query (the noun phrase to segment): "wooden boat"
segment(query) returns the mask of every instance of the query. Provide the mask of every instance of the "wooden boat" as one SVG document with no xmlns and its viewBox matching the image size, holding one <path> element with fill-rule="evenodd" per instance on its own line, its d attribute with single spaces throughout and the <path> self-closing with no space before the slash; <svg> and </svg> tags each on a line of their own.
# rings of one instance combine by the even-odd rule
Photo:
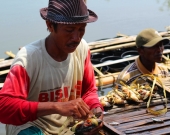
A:
<svg viewBox="0 0 170 135">
<path fill-rule="evenodd" d="M 138 55 L 129 57 L 121 58 L 121 54 L 127 51 L 131 51 L 136 49 L 135 47 L 135 43 L 136 35 L 130 36 L 129 36 L 122 34 L 117 34 L 117 36 L 116 38 L 104 39 L 88 43 L 91 53 L 92 56 L 97 53 L 99 53 L 100 56 L 101 54 L 101 58 L 97 60 L 101 60 L 103 56 L 102 53 L 108 54 L 106 55 L 109 56 L 113 56 L 120 57 L 120 59 L 109 61 L 111 62 L 101 62 L 97 64 L 92 62 L 95 72 L 96 84 L 96 86 L 106 86 L 114 83 L 119 73 L 126 65 L 123 65 L 123 67 L 118 69 L 113 69 L 114 66 L 115 68 L 117 63 L 118 64 L 123 63 L 128 61 L 133 62 L 136 58 L 137 56 Z M 9 68 L 15 56 L 11 51 L 7 51 L 5 52 L 8 56 L 8 58 L 6 59 L 0 59 L 0 82 L 2 85 L 0 86 L 2 86 L 6 76 L 9 71 Z M 158 32 L 163 36 L 161 37 L 165 37 L 170 38 L 170 35 L 169 28 L 167 32 Z M 112 71 L 106 71 L 99 70 L 103 67 L 106 67 L 107 66 L 112 66 Z M 168 49 L 164 51 L 165 56 L 167 54 L 169 54 L 170 53 L 170 49 Z M 168 59 L 166 56 L 163 57 L 167 60 L 165 61 L 169 61 L 169 57 Z M 94 60 L 93 57 L 91 59 L 92 61 Z"/>
<path fill-rule="evenodd" d="M 89 43 L 89 44 L 91 51 L 92 55 L 94 53 L 102 52 L 111 53 L 107 51 L 112 51 L 112 53 L 118 56 L 120 56 L 120 51 L 121 53 L 123 52 L 131 50 L 135 50 L 135 40 L 136 36 L 125 36 L 117 38 L 103 40 L 95 42 L 93 42 Z M 113 84 L 117 77 L 119 73 L 120 72 L 111 72 L 103 73 L 99 70 L 101 66 L 102 67 L 110 65 L 114 65 L 120 63 L 126 62 L 128 61 L 132 62 L 139 56 L 137 55 L 135 56 L 127 57 L 115 60 L 105 63 L 101 63 L 93 65 L 95 72 L 97 72 L 97 75 L 95 76 L 96 80 L 96 85 L 99 86 L 105 86 L 109 84 Z M 170 48 L 169 46 L 169 49 L 165 49 L 163 53 L 164 53 L 163 60 L 164 58 L 164 63 L 166 60 L 166 65 L 167 65 L 169 69 L 169 58 L 168 56 L 170 52 Z M 164 37 L 170 38 L 170 32 L 160 32 L 160 34 Z M 169 45 L 170 46 L 170 43 Z"/>
<path fill-rule="evenodd" d="M 111 135 L 116 134 L 120 135 L 127 134 L 154 134 L 158 135 L 170 133 L 169 129 L 170 125 L 170 102 L 169 97 L 167 102 L 168 102 L 167 106 L 168 110 L 166 114 L 161 116 L 154 116 L 146 112 L 147 102 L 143 102 L 138 104 L 130 103 L 122 105 L 114 105 L 109 108 L 105 108 L 104 123 L 103 134 Z M 93 42 L 88 43 L 92 55 L 105 52 L 106 54 L 120 57 L 123 52 L 131 50 L 135 50 L 135 40 L 136 36 L 129 36 L 121 34 L 118 34 L 118 37 L 111 39 L 105 39 Z M 100 68 L 129 61 L 132 62 L 139 56 L 135 55 L 137 56 L 132 56 L 118 59 L 113 61 L 105 62 L 101 62 L 97 64 L 93 64 L 94 69 L 95 73 L 96 85 L 97 87 L 101 87 L 104 92 L 107 88 L 107 91 L 112 89 L 114 83 L 117 78 L 119 71 L 115 72 L 104 71 Z M 6 76 L 9 71 L 9 68 L 15 56 L 12 52 L 5 52 L 10 57 L 6 60 L 2 59 L 0 61 L 0 87 L 3 87 L 3 83 Z M 156 96 L 149 105 L 153 107 L 159 108 L 163 106 L 162 97 Z M 165 49 L 164 52 L 163 61 L 169 69 L 169 58 L 167 54 L 170 54 L 170 49 Z M 164 37 L 170 38 L 170 32 L 159 32 Z M 100 61 L 104 55 L 101 54 Z M 168 98 L 170 94 L 168 91 L 167 96 Z M 93 55 L 91 60 L 94 58 Z"/>
</svg>

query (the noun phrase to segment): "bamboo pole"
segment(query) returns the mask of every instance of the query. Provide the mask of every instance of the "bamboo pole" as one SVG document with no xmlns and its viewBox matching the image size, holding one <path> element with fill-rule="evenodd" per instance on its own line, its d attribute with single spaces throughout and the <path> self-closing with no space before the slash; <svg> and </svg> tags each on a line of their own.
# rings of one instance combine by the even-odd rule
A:
<svg viewBox="0 0 170 135">
<path fill-rule="evenodd" d="M 113 64 L 115 64 L 128 61 L 133 60 L 134 60 L 139 56 L 132 56 L 132 57 L 120 59 L 108 62 L 98 64 L 94 65 L 94 67 L 98 67 L 107 66 Z M 164 50 L 163 54 L 170 53 L 170 50 Z"/>
<path fill-rule="evenodd" d="M 0 59 L 0 63 L 2 61 L 4 61 L 4 59 Z"/>
<path fill-rule="evenodd" d="M 5 60 L 0 62 L 0 68 L 4 67 L 11 66 L 11 65 L 13 61 L 13 59 L 8 59 L 10 60 Z"/>
<path fill-rule="evenodd" d="M 169 59 L 170 61 L 169 57 L 168 59 L 165 55 L 161 56 L 166 60 L 168 61 Z"/>
<path fill-rule="evenodd" d="M 101 40 L 93 42 L 89 42 L 88 44 L 90 49 L 94 49 L 106 46 L 120 44 L 131 42 L 135 42 L 136 38 L 136 35 L 132 35 L 134 36 L 130 36 L 126 37 L 126 36 L 115 38 L 103 40 Z M 169 36 L 168 32 L 160 32 L 160 35 L 164 37 L 169 37 L 170 39 L 170 34 Z"/>
<path fill-rule="evenodd" d="M 112 45 L 121 44 L 130 42 L 134 42 L 134 38 L 137 38 L 133 36 L 128 36 L 130 37 L 124 37 L 113 39 L 108 39 L 94 42 L 88 43 L 90 49 L 95 49 L 101 47 Z"/>
<path fill-rule="evenodd" d="M 14 55 L 11 51 L 6 51 L 5 53 L 9 56 L 13 58 L 15 57 L 15 53 Z"/>
<path fill-rule="evenodd" d="M 114 50 L 124 48 L 132 47 L 136 45 L 135 42 L 132 42 L 133 43 L 118 44 L 120 45 L 108 46 L 107 48 L 107 45 L 105 45 L 106 47 L 96 49 L 92 50 L 90 50 L 91 53 L 102 52 L 110 50 Z"/>
<path fill-rule="evenodd" d="M 97 76 L 95 76 L 96 84 L 97 88 L 99 86 L 104 86 L 109 84 L 113 84 L 115 81 L 117 77 L 118 73 L 112 73 L 114 74 L 110 73 L 109 73 L 105 75 L 95 67 L 94 68 L 94 64 L 93 66 L 94 70 L 97 72 Z"/>
<path fill-rule="evenodd" d="M 135 60 L 138 56 L 132 56 L 134 57 L 125 58 L 117 60 L 105 62 L 106 63 L 102 63 L 94 65 L 94 67 L 99 67 L 106 66 L 119 63 L 124 62 L 131 60 Z"/>
<path fill-rule="evenodd" d="M 95 85 L 99 86 L 103 86 L 104 84 L 103 83 L 103 79 L 100 79 L 100 77 L 104 76 L 102 72 L 97 69 L 97 68 L 93 66 L 94 70 L 95 71 L 96 71 L 98 78 L 97 83 L 96 81 L 97 84 Z"/>
<path fill-rule="evenodd" d="M 97 69 L 97 68 L 93 66 L 94 70 L 96 71 L 99 76 L 103 76 L 103 73 Z"/>
<path fill-rule="evenodd" d="M 116 81 L 112 78 L 114 77 L 109 76 L 111 77 L 100 78 L 100 76 L 97 80 L 96 78 L 96 86 L 98 87 L 107 85 L 112 84 Z"/>
<path fill-rule="evenodd" d="M 0 76 L 8 73 L 9 71 L 9 69 L 1 71 L 0 72 Z"/>
<path fill-rule="evenodd" d="M 114 84 L 116 80 L 119 73 L 120 72 L 116 73 L 111 73 L 101 76 L 95 76 L 96 84 L 97 87 L 102 86 L 109 85 L 110 84 Z"/>
<path fill-rule="evenodd" d="M 121 33 L 117 33 L 117 37 L 120 37 L 118 36 L 123 37 L 129 37 L 129 36 Z"/>
<path fill-rule="evenodd" d="M 94 49 L 91 48 L 90 52 L 92 53 L 101 52 L 107 51 L 110 50 L 114 50 L 124 48 L 132 47 L 136 46 L 136 43 L 134 42 L 127 43 L 123 43 L 116 45 L 114 45 L 108 42 L 104 42 L 102 45 L 102 46 L 106 46 L 107 47 L 97 48 L 97 47 Z M 169 38 L 170 40 L 170 37 L 166 37 Z"/>
</svg>

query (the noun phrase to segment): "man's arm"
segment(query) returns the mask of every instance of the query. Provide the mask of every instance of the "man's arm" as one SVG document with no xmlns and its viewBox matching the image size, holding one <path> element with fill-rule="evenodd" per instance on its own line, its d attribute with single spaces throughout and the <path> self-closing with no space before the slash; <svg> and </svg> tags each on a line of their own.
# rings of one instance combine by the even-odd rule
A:
<svg viewBox="0 0 170 135">
<path fill-rule="evenodd" d="M 103 108 L 100 103 L 98 97 L 96 83 L 94 75 L 94 71 L 91 63 L 90 56 L 90 51 L 89 49 L 87 57 L 85 61 L 84 74 L 82 86 L 82 98 L 90 108 L 91 109 L 98 107 L 99 107 L 103 109 Z"/>
<path fill-rule="evenodd" d="M 83 81 L 82 86 L 82 98 L 89 107 L 93 114 L 95 114 L 99 119 L 103 120 L 103 108 L 99 101 L 97 91 L 96 83 L 94 74 L 94 70 L 91 63 L 90 56 L 90 49 L 89 51 L 85 62 L 84 73 Z M 92 135 L 97 134 L 102 127 L 103 125 L 103 121 L 100 125 L 93 129 L 89 132 L 84 133 L 84 135 Z"/>
<path fill-rule="evenodd" d="M 37 118 L 36 114 L 37 110 L 38 102 L 28 101 L 26 100 L 29 92 L 29 89 L 30 81 L 26 71 L 25 70 L 22 66 L 16 65 L 14 66 L 13 66 L 7 76 L 3 87 L 0 91 L 0 111 L 1 113 L 0 118 L 0 122 L 7 124 L 11 124 L 18 125 L 25 123 L 28 121 L 32 121 L 36 119 Z"/>
</svg>

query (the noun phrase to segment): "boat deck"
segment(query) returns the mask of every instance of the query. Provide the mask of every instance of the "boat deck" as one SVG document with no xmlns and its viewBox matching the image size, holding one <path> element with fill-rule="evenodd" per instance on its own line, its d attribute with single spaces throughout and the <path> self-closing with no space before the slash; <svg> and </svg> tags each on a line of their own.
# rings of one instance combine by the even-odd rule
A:
<svg viewBox="0 0 170 135">
<path fill-rule="evenodd" d="M 170 129 L 169 131 L 170 125 L 170 101 L 168 98 L 167 100 L 167 110 L 168 110 L 166 114 L 158 115 L 156 116 L 152 114 L 147 112 L 147 102 L 137 103 L 133 103 L 133 102 L 125 104 L 126 105 L 117 106 L 115 105 L 110 108 L 105 108 L 104 122 L 105 132 L 110 131 L 111 134 L 123 135 L 149 135 L 159 135 L 166 134 L 170 133 Z M 150 105 L 151 108 L 152 106 L 154 110 L 159 110 L 164 108 L 165 106 L 165 100 L 161 94 L 156 94 L 154 98 L 152 98 Z M 167 94 L 169 98 L 169 93 L 167 93 Z M 111 135 L 109 133 L 105 133 L 109 135 Z"/>
</svg>

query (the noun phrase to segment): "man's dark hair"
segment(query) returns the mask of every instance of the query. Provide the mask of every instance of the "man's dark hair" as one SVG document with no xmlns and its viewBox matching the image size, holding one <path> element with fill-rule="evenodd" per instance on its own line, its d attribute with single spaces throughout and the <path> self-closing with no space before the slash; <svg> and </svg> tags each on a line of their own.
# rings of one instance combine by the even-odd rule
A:
<svg viewBox="0 0 170 135">
<path fill-rule="evenodd" d="M 56 33 L 57 26 L 57 23 L 52 23 L 53 26 Z"/>
<path fill-rule="evenodd" d="M 51 22 L 53 27 L 54 27 L 55 32 L 56 32 L 57 26 L 59 24 Z M 49 31 L 48 27 L 47 30 L 48 31 Z"/>
</svg>

